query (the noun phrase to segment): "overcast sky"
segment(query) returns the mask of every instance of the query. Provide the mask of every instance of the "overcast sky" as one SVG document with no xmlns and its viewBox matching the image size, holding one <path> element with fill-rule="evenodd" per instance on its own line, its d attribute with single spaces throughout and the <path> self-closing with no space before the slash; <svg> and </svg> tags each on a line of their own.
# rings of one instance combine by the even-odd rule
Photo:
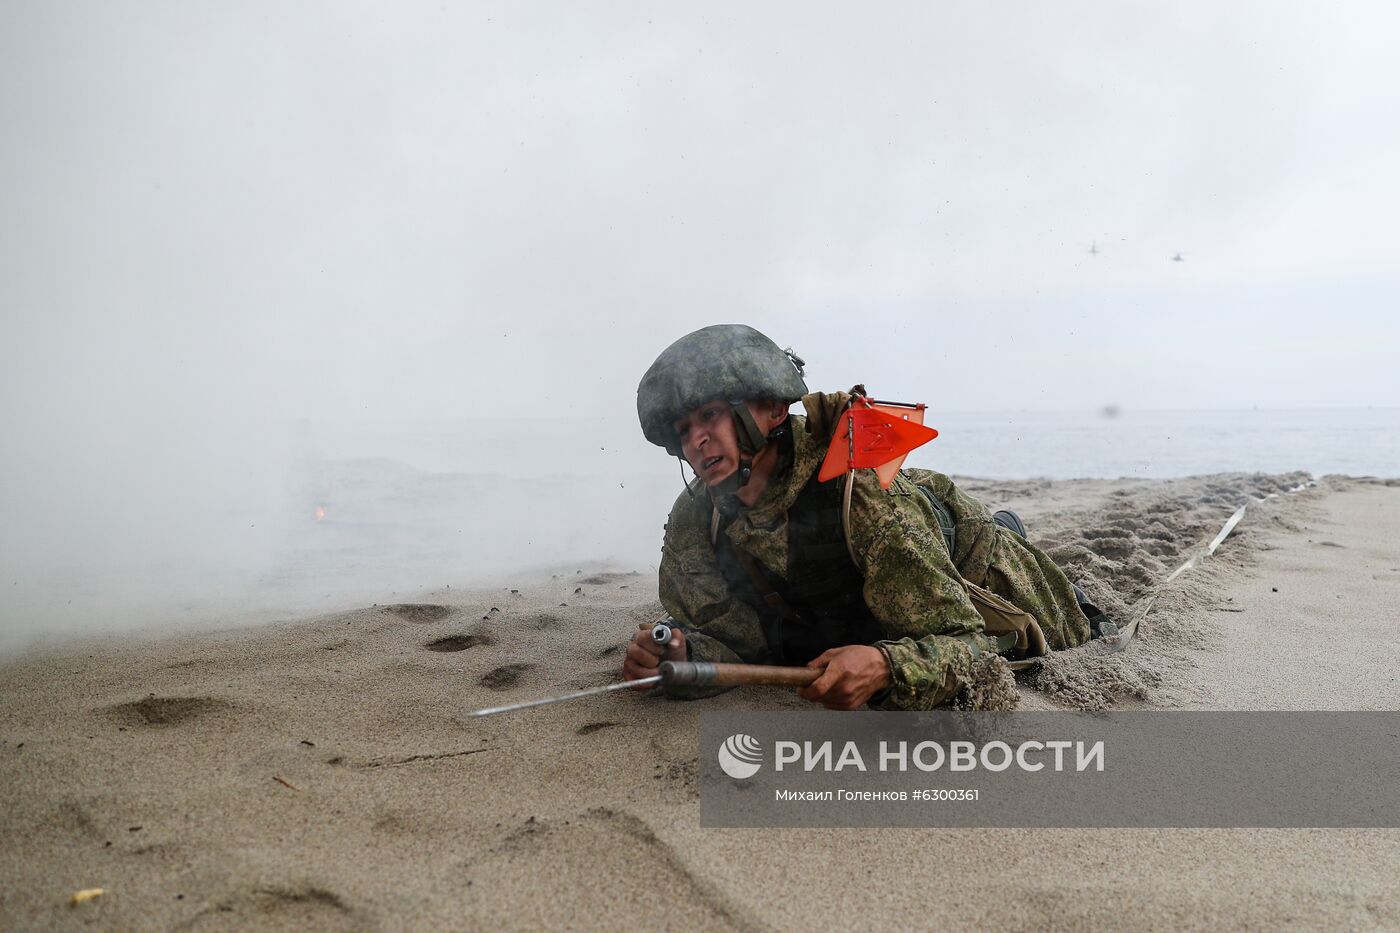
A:
<svg viewBox="0 0 1400 933">
<path fill-rule="evenodd" d="M 194 524 L 188 515 L 279 501 L 298 419 L 341 424 L 544 414 L 605 419 L 609 452 L 641 442 L 635 420 L 635 383 L 657 353 L 682 333 L 712 322 L 749 322 L 807 358 L 813 389 L 867 385 L 880 396 L 928 402 L 934 411 L 1400 406 L 1396 216 L 1400 215 L 1400 68 L 1393 50 L 1400 19 L 1395 3 L 612 3 L 0 2 L 0 472 L 0 558 L 39 568 L 89 553 L 175 557 L 233 539 Z M 567 469 L 571 451 L 559 448 L 540 469 Z M 246 553 L 270 554 L 271 538 L 236 545 Z"/>
<path fill-rule="evenodd" d="M 1395 222 L 1400 201 L 1400 70 L 1392 49 L 1400 18 L 1393 4 L 1098 3 L 716 4 L 466 4 L 5 2 L 0 8 L 0 298 L 6 421 L 27 425 L 214 418 L 250 422 L 291 417 L 447 418 L 473 408 L 631 413 L 637 377 L 670 339 L 707 322 L 750 321 L 811 360 L 813 386 L 840 388 L 857 381 L 952 409 L 1400 405 Z"/>
</svg>

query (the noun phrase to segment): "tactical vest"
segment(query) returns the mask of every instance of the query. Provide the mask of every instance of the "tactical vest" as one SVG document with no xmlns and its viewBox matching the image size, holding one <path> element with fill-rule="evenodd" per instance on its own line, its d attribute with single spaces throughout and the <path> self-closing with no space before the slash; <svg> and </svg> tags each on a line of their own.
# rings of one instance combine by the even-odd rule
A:
<svg viewBox="0 0 1400 933">
<path fill-rule="evenodd" d="M 720 512 L 714 511 L 710 537 L 720 571 L 732 594 L 753 607 L 762 625 L 773 661 L 780 664 L 805 664 L 829 648 L 872 643 L 883 638 L 882 627 L 863 599 L 864 576 L 850 542 L 847 524 L 852 476 L 821 483 L 814 472 L 788 511 L 788 565 L 786 579 L 773 575 L 760 562 L 739 550 L 724 534 Z M 984 621 L 983 636 L 958 635 L 977 655 L 987 643 L 992 650 L 1015 659 L 1013 669 L 1032 663 L 1029 659 L 1049 653 L 1049 646 L 1035 617 L 989 590 L 958 577 L 972 604 Z M 925 484 L 912 484 L 929 502 L 936 517 L 950 558 L 956 553 L 956 526 L 952 514 Z"/>
<path fill-rule="evenodd" d="M 864 576 L 849 556 L 842 518 L 843 481 L 839 478 L 821 484 L 814 473 L 788 511 L 788 564 L 785 579 L 772 574 L 762 564 L 734 546 L 717 520 L 711 529 L 718 567 L 732 594 L 754 608 L 762 624 L 774 662 L 782 664 L 805 664 L 829 648 L 854 644 L 871 644 L 883 637 L 881 625 L 865 603 L 863 592 Z"/>
<path fill-rule="evenodd" d="M 814 472 L 788 511 L 788 565 L 786 578 L 780 578 L 736 547 L 724 533 L 720 511 L 713 511 L 711 539 L 720 572 L 732 594 L 754 608 L 762 625 L 773 661 L 780 664 L 804 664 L 830 648 L 854 644 L 870 644 L 883 638 L 882 627 L 863 599 L 864 577 L 850 543 L 848 520 L 852 476 L 821 483 Z M 1044 654 L 1048 649 L 1033 617 L 985 589 L 962 580 L 972 602 L 984 621 L 992 649 L 1016 656 Z M 928 501 L 937 520 L 949 557 L 956 553 L 956 525 L 952 514 L 926 485 L 909 481 Z M 977 640 L 961 636 L 977 653 L 982 650 Z"/>
</svg>

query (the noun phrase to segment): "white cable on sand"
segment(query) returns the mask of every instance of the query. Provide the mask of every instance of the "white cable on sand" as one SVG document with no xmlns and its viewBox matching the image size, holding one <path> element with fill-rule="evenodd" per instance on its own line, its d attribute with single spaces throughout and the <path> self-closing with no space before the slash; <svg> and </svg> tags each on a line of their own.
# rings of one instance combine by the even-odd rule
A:
<svg viewBox="0 0 1400 933">
<path fill-rule="evenodd" d="M 1251 502 L 1243 505 L 1233 513 L 1216 536 L 1209 544 L 1171 573 L 1146 601 L 1134 620 L 1120 630 L 1111 646 L 1117 651 L 1125 650 L 1134 637 L 1140 623 L 1146 616 L 1158 596 L 1166 586 L 1183 573 L 1197 565 L 1200 559 L 1213 555 L 1218 548 L 1243 518 L 1250 504 L 1255 504 L 1279 497 L 1280 493 L 1271 493 L 1263 497 L 1251 497 Z M 1292 494 L 1317 485 L 1313 479 L 1287 490 L 1285 494 Z"/>
</svg>

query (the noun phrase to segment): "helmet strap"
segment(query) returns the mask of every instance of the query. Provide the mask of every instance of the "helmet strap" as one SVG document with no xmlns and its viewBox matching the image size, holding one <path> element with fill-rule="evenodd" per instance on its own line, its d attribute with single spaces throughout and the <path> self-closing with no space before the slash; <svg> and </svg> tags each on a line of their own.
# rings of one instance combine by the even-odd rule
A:
<svg viewBox="0 0 1400 933">
<path fill-rule="evenodd" d="M 736 472 L 734 476 L 736 490 L 747 485 L 752 475 L 753 458 L 767 442 L 767 438 L 760 430 L 747 404 L 741 400 L 733 400 L 730 404 L 736 432 L 736 438 L 741 454 Z"/>
<path fill-rule="evenodd" d="M 737 482 L 734 489 L 743 488 L 751 478 L 754 458 L 767 444 L 781 437 L 787 432 L 790 422 L 786 419 L 766 435 L 761 431 L 748 406 L 742 401 L 731 401 L 730 405 L 736 431 L 736 439 L 741 452 L 738 469 L 734 477 Z"/>
<path fill-rule="evenodd" d="M 742 454 L 747 454 L 750 458 L 759 452 L 768 440 L 760 430 L 748 406 L 742 400 L 730 401 L 731 411 L 735 425 L 737 443 Z"/>
</svg>

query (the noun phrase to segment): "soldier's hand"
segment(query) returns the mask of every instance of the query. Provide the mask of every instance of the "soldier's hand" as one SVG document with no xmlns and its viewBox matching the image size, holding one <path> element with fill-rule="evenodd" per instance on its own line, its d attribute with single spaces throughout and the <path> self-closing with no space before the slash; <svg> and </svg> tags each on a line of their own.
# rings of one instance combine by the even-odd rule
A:
<svg viewBox="0 0 1400 933">
<path fill-rule="evenodd" d="M 664 647 L 653 642 L 649 628 L 638 631 L 628 646 L 622 669 L 625 680 L 633 680 L 656 675 L 660 664 L 663 660 L 684 661 L 688 658 L 684 633 L 679 627 L 673 627 L 671 641 Z M 642 685 L 636 689 L 646 689 L 651 685 Z"/>
<path fill-rule="evenodd" d="M 829 709 L 853 710 L 865 705 L 873 695 L 891 686 L 892 678 L 889 664 L 883 652 L 872 646 L 853 645 L 830 649 L 808 663 L 808 668 L 825 668 L 823 674 L 813 683 L 799 691 L 798 695 L 809 701 L 819 703 Z"/>
</svg>

